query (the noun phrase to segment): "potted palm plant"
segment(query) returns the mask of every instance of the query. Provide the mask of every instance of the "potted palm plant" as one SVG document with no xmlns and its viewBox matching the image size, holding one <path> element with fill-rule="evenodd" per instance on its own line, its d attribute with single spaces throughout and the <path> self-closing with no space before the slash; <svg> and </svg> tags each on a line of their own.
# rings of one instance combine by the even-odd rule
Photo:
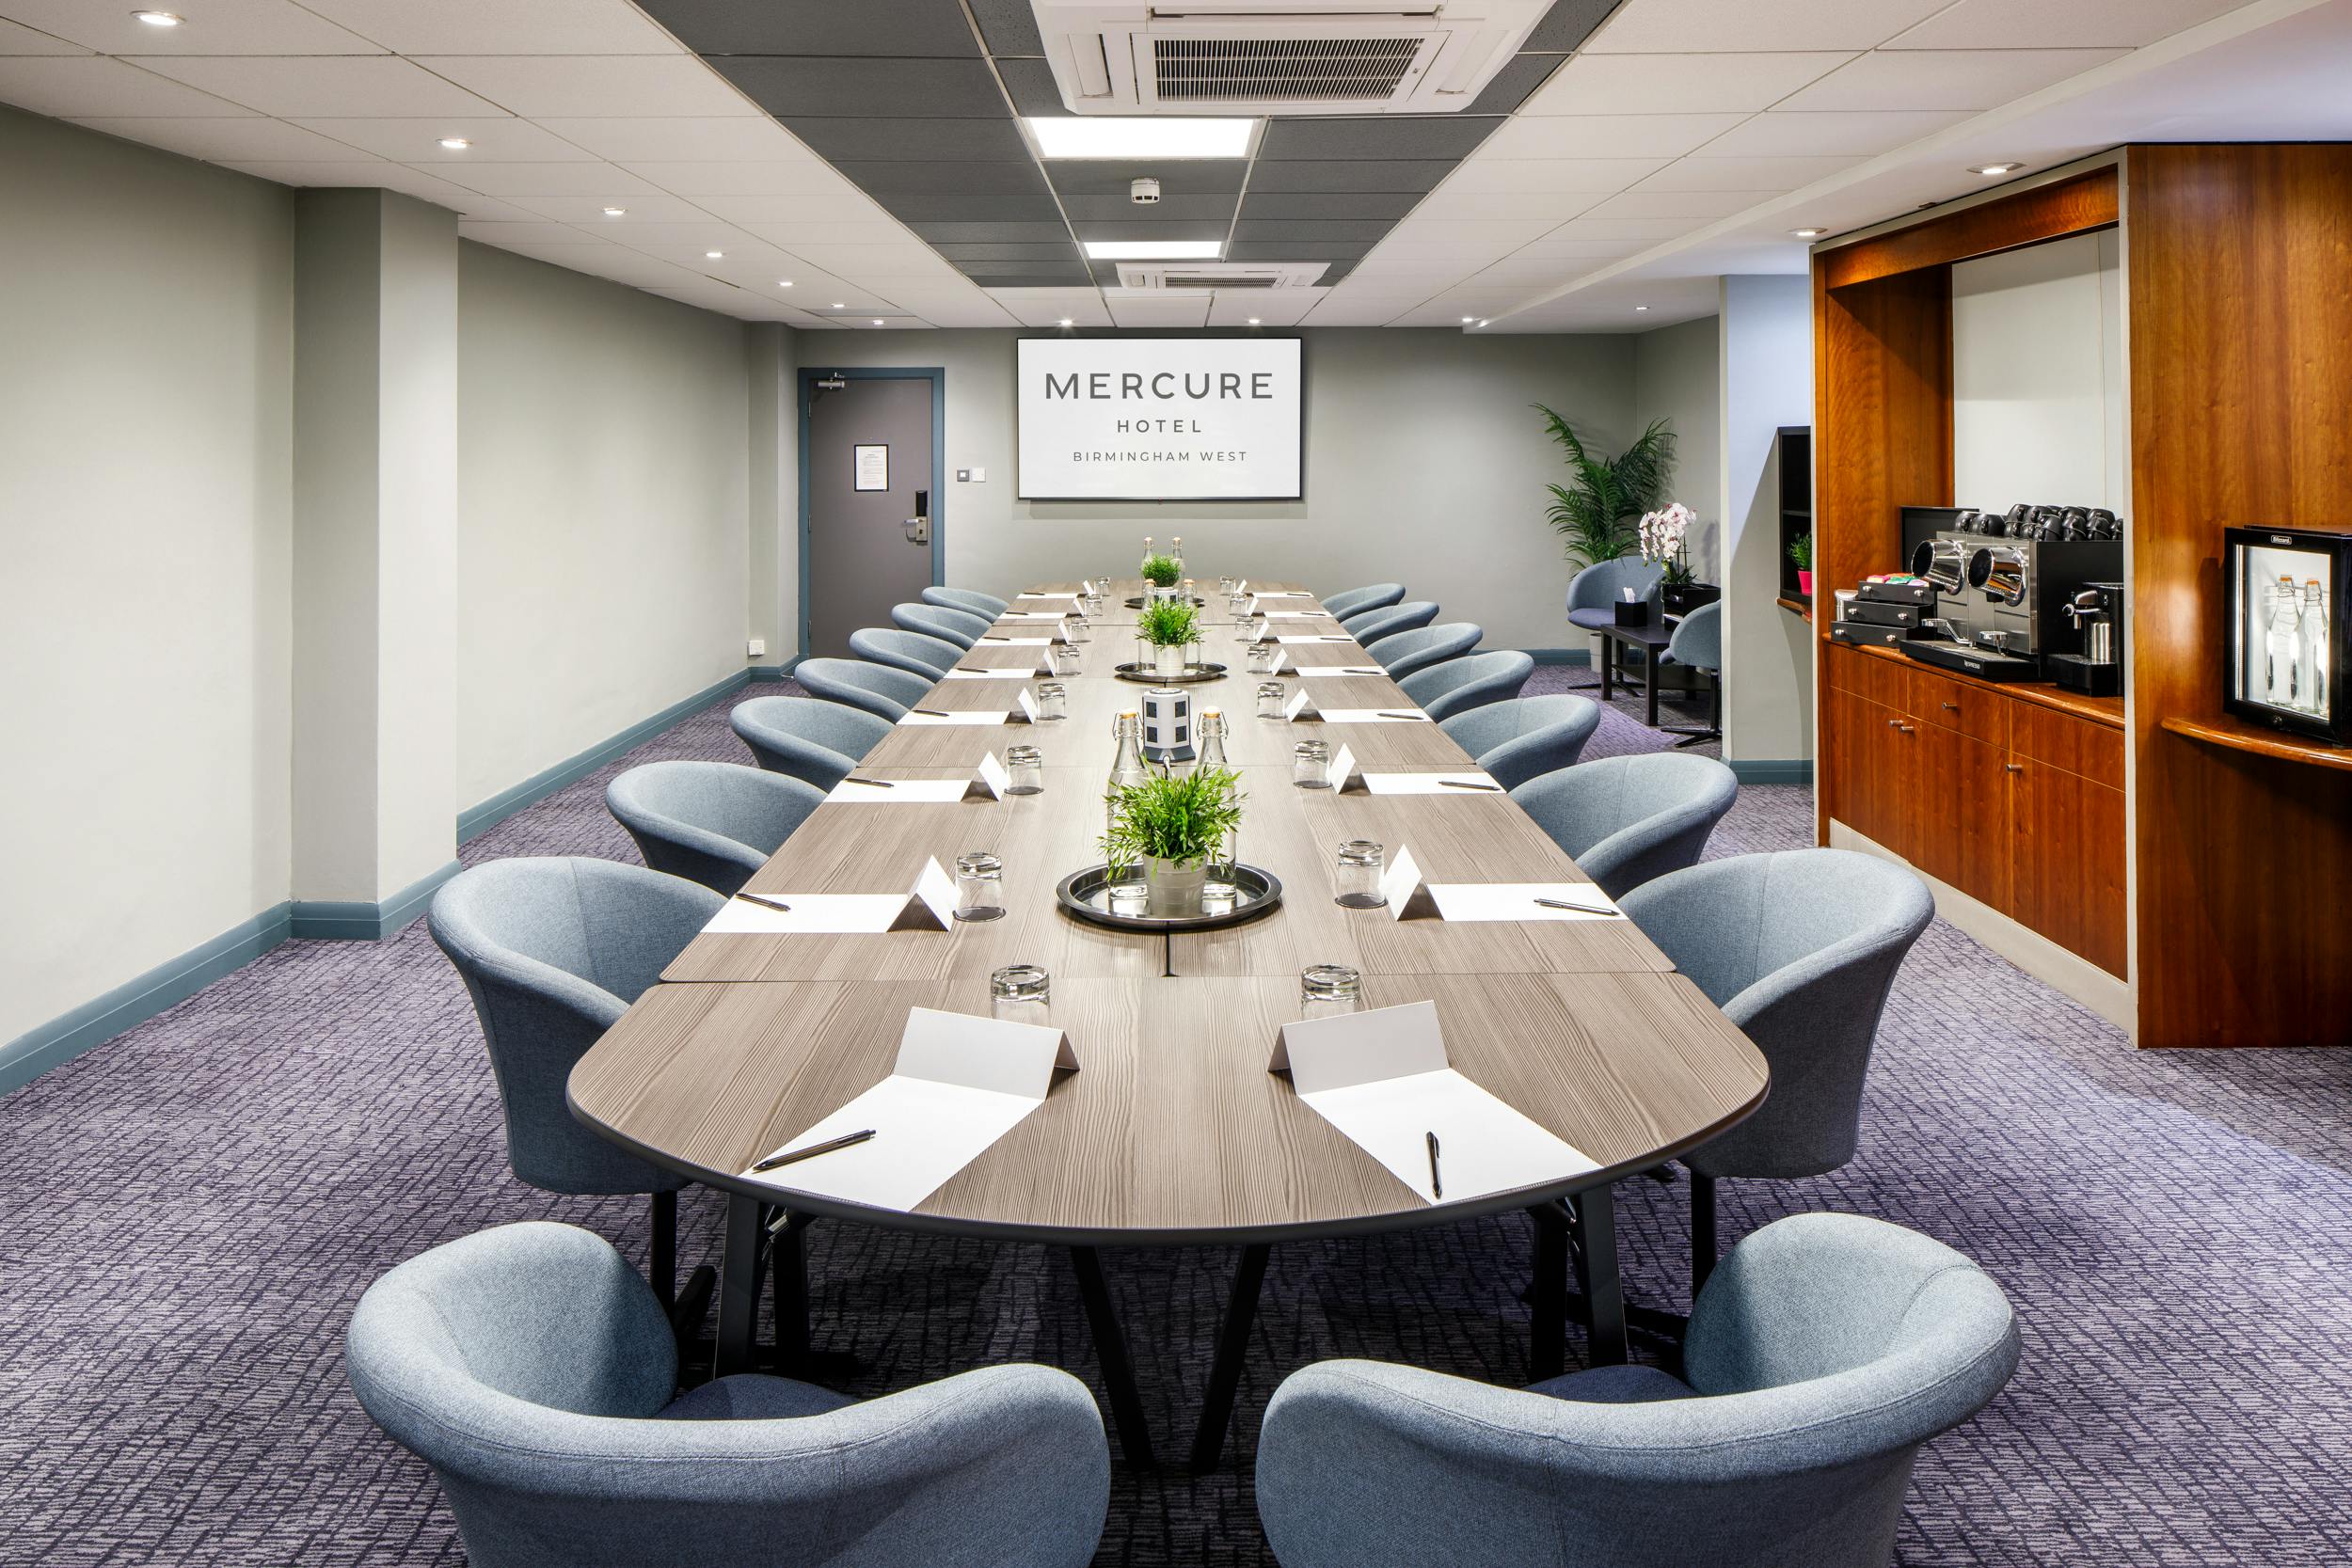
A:
<svg viewBox="0 0 2352 1568">
<path fill-rule="evenodd" d="M 1199 915 L 1205 872 L 1238 826 L 1242 801 L 1237 773 L 1204 768 L 1185 774 L 1158 776 L 1113 790 L 1102 851 L 1114 876 L 1141 862 L 1145 871 L 1148 914 L 1166 916 Z"/>
<path fill-rule="evenodd" d="M 1544 416 L 1549 432 L 1565 451 L 1571 471 L 1571 484 L 1550 483 L 1547 519 L 1564 538 L 1566 558 L 1581 568 L 1626 555 L 1637 543 L 1634 520 L 1655 504 L 1673 467 L 1675 437 L 1665 420 L 1655 421 L 1615 458 L 1596 453 L 1564 416 L 1540 404 L 1533 405 Z"/>
<path fill-rule="evenodd" d="M 1163 678 L 1171 678 L 1184 673 L 1187 648 L 1199 639 L 1199 614 L 1194 606 L 1184 599 L 1154 599 L 1143 607 L 1137 616 L 1137 637 L 1152 648 L 1153 673 Z"/>
</svg>

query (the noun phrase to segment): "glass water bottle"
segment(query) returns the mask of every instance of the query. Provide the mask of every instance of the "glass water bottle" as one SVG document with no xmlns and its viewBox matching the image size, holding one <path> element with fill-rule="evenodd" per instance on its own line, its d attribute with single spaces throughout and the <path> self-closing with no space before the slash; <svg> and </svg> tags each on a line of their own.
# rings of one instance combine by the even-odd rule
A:
<svg viewBox="0 0 2352 1568">
<path fill-rule="evenodd" d="M 1179 578 L 1182 579 L 1184 576 L 1184 560 L 1183 540 L 1181 536 L 1174 536 L 1170 555 L 1176 565 Z"/>
<path fill-rule="evenodd" d="M 1117 812 L 1120 791 L 1147 783 L 1149 777 L 1140 750 L 1140 721 L 1137 710 L 1125 710 L 1116 720 L 1117 751 L 1105 788 L 1106 832 Z"/>
<path fill-rule="evenodd" d="M 1199 719 L 1200 738 L 1197 769 L 1202 772 L 1225 771 L 1230 769 L 1225 745 L 1227 725 L 1220 707 L 1206 707 L 1201 710 Z"/>
<path fill-rule="evenodd" d="M 2328 687 L 2330 653 L 2323 588 L 2317 579 L 2307 579 L 2303 589 L 2299 621 L 2303 708 L 2321 717 L 2328 716 L 2331 694 Z"/>
<path fill-rule="evenodd" d="M 2298 628 L 2297 594 L 2290 577 L 2281 576 L 2272 594 L 2267 640 L 2266 701 L 2272 705 L 2289 709 L 2299 705 L 2297 668 L 2302 650 Z"/>
</svg>

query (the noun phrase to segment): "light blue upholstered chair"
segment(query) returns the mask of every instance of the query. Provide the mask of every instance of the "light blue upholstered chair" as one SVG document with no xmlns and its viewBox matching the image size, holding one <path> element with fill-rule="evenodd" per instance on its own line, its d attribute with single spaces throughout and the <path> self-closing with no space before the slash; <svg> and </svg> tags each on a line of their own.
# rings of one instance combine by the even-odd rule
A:
<svg viewBox="0 0 2352 1568">
<path fill-rule="evenodd" d="M 764 768 L 801 780 L 828 792 L 895 726 L 888 720 L 841 704 L 803 697 L 773 696 L 747 700 L 731 710 L 730 725 Z"/>
<path fill-rule="evenodd" d="M 572 1068 L 724 904 L 723 896 L 698 884 L 636 866 L 589 858 L 509 858 L 469 866 L 437 889 L 428 913 L 428 931 L 462 977 L 474 1006 L 500 1091 L 510 1166 L 517 1180 L 543 1190 L 570 1195 L 652 1195 L 652 1244 L 649 1276 L 664 1303 L 674 1300 L 677 1191 L 686 1180 L 638 1159 L 583 1126 L 568 1110 L 565 1086 Z"/>
<path fill-rule="evenodd" d="M 917 604 L 895 605 L 891 613 L 894 624 L 906 630 L 948 641 L 967 652 L 993 622 L 976 614 L 946 607 Z"/>
<path fill-rule="evenodd" d="M 1347 590 L 1325 597 L 1321 602 L 1327 612 L 1342 620 L 1372 610 L 1396 605 L 1404 599 L 1407 589 L 1402 583 L 1382 583 Z"/>
<path fill-rule="evenodd" d="M 1009 601 L 978 591 L 935 586 L 923 588 L 919 596 L 925 603 L 957 609 L 982 615 L 992 624 L 1009 608 Z"/>
<path fill-rule="evenodd" d="M 1568 694 L 1547 694 L 1491 704 L 1462 712 L 1441 721 L 1441 727 L 1497 782 L 1508 790 L 1538 775 L 1574 766 L 1601 720 L 1597 704 Z"/>
<path fill-rule="evenodd" d="M 1295 1372 L 1277 1389 L 1263 1420 L 1256 1469 L 1258 1509 L 1282 1568 L 1887 1568 L 1917 1449 L 1982 1409 L 2003 1389 L 2019 1358 L 2012 1309 L 1996 1283 L 1963 1254 L 1905 1228 L 1852 1214 L 1807 1213 L 1781 1220 L 1749 1236 L 1725 1259 L 1697 1302 L 1684 1353 L 1685 1382 L 1653 1367 L 1619 1366 L 1577 1372 L 1520 1392 L 1411 1368 L 1332 1360 Z"/>
<path fill-rule="evenodd" d="M 652 762 L 623 771 L 607 785 L 607 807 L 632 837 L 650 868 L 701 883 L 726 896 L 735 894 L 824 800 L 826 791 L 784 774 L 723 762 L 681 759 Z"/>
<path fill-rule="evenodd" d="M 1342 628 L 1360 643 L 1368 646 L 1375 641 L 1408 630 L 1426 626 L 1436 620 L 1440 608 L 1433 601 L 1412 601 L 1391 606 L 1359 611 L 1350 617 L 1340 617 Z"/>
<path fill-rule="evenodd" d="M 1522 651 L 1497 651 L 1471 655 L 1428 666 L 1403 677 L 1398 686 L 1431 718 L 1439 721 L 1516 697 L 1534 669 L 1534 659 Z"/>
<path fill-rule="evenodd" d="M 442 1488 L 473 1568 L 905 1568 L 917 1564 L 993 1564 L 1080 1568 L 1095 1554 L 1106 1513 L 1109 1457 L 1094 1397 L 1072 1375 L 1033 1364 L 991 1367 L 863 1402 L 791 1379 L 739 1373 L 676 1395 L 676 1351 L 652 1294 L 605 1242 L 569 1226 L 527 1222 L 492 1228 L 437 1247 L 389 1271 L 363 1293 L 346 1335 L 346 1370 L 360 1403 L 392 1440 L 425 1461 Z"/>
<path fill-rule="evenodd" d="M 1836 849 L 1810 848 L 1717 860 L 1660 877 L 1625 895 L 1621 907 L 1682 972 L 1745 1033 L 1770 1064 L 1772 1088 L 1763 1106 L 1740 1125 L 1682 1158 L 1692 1174 L 1693 1283 L 1704 1282 L 1716 1256 L 1715 1181 L 1724 1177 L 1790 1179 L 1824 1174 L 1847 1164 L 1855 1153 L 1866 1077 L 1876 1029 L 1896 974 L 1934 914 L 1932 895 L 1915 872 L 1877 857 Z"/>
<path fill-rule="evenodd" d="M 806 659 L 793 669 L 793 679 L 819 699 L 845 704 L 895 722 L 926 697 L 936 681 L 901 669 L 857 659 L 821 657 Z"/>
<path fill-rule="evenodd" d="M 1635 556 L 1623 556 L 1584 567 L 1572 577 L 1565 594 L 1565 609 L 1570 624 L 1585 631 L 1596 631 L 1614 625 L 1614 604 L 1622 600 L 1624 588 L 1632 588 L 1637 597 L 1651 602 L 1654 615 L 1663 574 L 1663 564 L 1650 563 Z"/>
<path fill-rule="evenodd" d="M 1651 879 L 1698 862 L 1713 828 L 1737 799 L 1737 778 L 1727 767 L 1708 757 L 1665 752 L 1602 758 L 1538 777 L 1511 789 L 1512 797 L 1604 893 L 1614 898 Z"/>
<path fill-rule="evenodd" d="M 934 683 L 959 661 L 964 650 L 942 639 L 896 628 L 862 628 L 851 632 L 849 641 L 850 652 L 862 659 L 928 676 Z"/>
<path fill-rule="evenodd" d="M 1483 628 L 1472 623 L 1450 623 L 1438 626 L 1409 628 L 1363 642 L 1366 652 L 1396 680 L 1435 665 L 1472 653 L 1484 637 Z"/>
<path fill-rule="evenodd" d="M 1669 727 L 1669 732 L 1686 736 L 1675 744 L 1685 747 L 1702 740 L 1720 738 L 1723 708 L 1721 601 L 1715 601 L 1690 611 L 1677 626 L 1661 657 L 1661 665 L 1682 665 L 1708 673 L 1711 693 L 1711 717 L 1707 728 L 1694 730 Z"/>
</svg>

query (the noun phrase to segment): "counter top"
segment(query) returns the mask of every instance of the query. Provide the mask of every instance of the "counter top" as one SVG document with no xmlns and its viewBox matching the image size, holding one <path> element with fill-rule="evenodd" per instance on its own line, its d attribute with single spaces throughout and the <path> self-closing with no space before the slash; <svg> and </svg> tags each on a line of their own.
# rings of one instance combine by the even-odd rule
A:
<svg viewBox="0 0 2352 1568">
<path fill-rule="evenodd" d="M 1888 659 L 1906 666 L 1922 669 L 1945 678 L 1988 688 L 2017 698 L 2121 731 L 2125 724 L 2122 697 L 2093 697 L 2068 690 L 2047 682 L 1989 682 L 1907 657 L 1891 647 L 1837 643 L 1824 632 L 1821 641 L 1849 649 L 1862 656 Z"/>
</svg>

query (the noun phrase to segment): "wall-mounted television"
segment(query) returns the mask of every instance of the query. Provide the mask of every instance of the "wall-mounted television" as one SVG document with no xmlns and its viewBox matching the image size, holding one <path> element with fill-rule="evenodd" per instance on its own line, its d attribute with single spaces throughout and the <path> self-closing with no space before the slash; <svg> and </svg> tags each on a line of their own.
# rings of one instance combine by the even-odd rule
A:
<svg viewBox="0 0 2352 1568">
<path fill-rule="evenodd" d="M 1303 496 L 1303 353 L 1298 339 L 1225 338 L 1029 339 L 1017 343 L 1018 497 L 1033 500 L 1296 500 Z"/>
</svg>

